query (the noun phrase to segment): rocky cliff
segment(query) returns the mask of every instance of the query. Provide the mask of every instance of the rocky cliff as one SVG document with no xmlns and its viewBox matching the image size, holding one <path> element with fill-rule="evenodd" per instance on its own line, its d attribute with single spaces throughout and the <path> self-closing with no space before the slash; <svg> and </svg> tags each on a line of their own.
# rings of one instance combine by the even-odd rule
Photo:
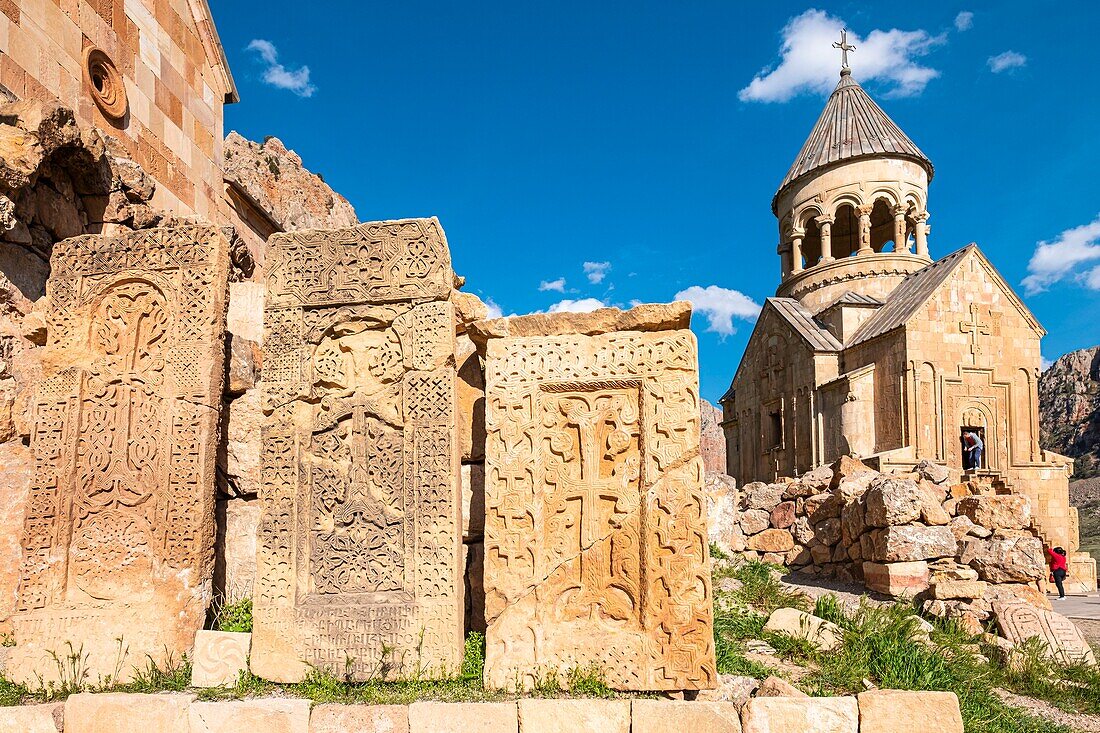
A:
<svg viewBox="0 0 1100 733">
<path fill-rule="evenodd" d="M 349 227 L 358 224 L 358 218 L 351 204 L 327 184 L 322 177 L 304 168 L 301 158 L 275 137 L 269 137 L 261 144 L 246 139 L 235 132 L 230 132 L 224 142 L 224 175 L 239 186 L 285 231 L 304 229 Z"/>
<path fill-rule="evenodd" d="M 722 411 L 704 399 L 700 399 L 701 426 L 701 442 L 700 449 L 706 473 L 726 473 L 726 450 L 724 434 L 720 424 L 722 417 Z"/>
<path fill-rule="evenodd" d="M 1100 345 L 1068 353 L 1061 357 L 1040 376 L 1039 387 L 1041 442 L 1042 447 L 1075 458 L 1075 478 L 1085 478 L 1100 474 Z"/>
</svg>

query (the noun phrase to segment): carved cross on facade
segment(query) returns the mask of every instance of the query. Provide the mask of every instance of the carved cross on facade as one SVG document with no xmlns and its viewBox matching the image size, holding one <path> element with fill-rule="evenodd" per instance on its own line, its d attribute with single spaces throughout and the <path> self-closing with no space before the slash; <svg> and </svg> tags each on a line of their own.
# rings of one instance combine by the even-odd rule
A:
<svg viewBox="0 0 1100 733">
<path fill-rule="evenodd" d="M 777 386 L 779 382 L 779 375 L 785 367 L 785 364 L 779 353 L 778 347 L 773 345 L 769 348 L 766 362 L 760 373 L 760 378 L 768 381 L 770 388 L 774 390 Z"/>
<path fill-rule="evenodd" d="M 846 29 L 841 29 L 841 40 L 832 44 L 833 48 L 841 50 L 842 54 L 842 69 L 849 69 L 848 58 L 848 52 L 856 50 L 856 47 L 847 43 L 846 33 Z"/>
<path fill-rule="evenodd" d="M 969 321 L 964 321 L 960 322 L 960 330 L 964 333 L 969 334 L 971 339 L 971 345 L 970 349 L 975 366 L 978 356 L 981 352 L 981 348 L 978 343 L 978 336 L 983 334 L 987 336 L 991 334 L 989 323 L 984 323 L 979 320 L 979 307 L 975 304 L 971 304 L 970 309 L 971 317 Z"/>
</svg>

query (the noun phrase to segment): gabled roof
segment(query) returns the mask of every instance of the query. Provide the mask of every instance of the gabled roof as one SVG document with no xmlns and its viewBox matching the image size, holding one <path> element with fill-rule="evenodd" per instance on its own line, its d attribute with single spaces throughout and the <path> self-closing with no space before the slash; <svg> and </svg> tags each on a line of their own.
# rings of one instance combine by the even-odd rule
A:
<svg viewBox="0 0 1100 733">
<path fill-rule="evenodd" d="M 866 294 L 854 292 L 855 291 L 847 291 L 823 310 L 827 310 L 836 306 L 848 305 L 853 306 L 861 306 L 880 307 L 884 305 L 885 301 Z"/>
<path fill-rule="evenodd" d="M 774 212 L 780 194 L 794 181 L 815 170 L 857 158 L 886 155 L 910 159 L 925 167 L 931 180 L 934 172 L 932 163 L 912 141 L 851 76 L 850 69 L 843 69 L 840 81 L 830 96 L 820 116 L 773 198 L 772 206 Z"/>
<path fill-rule="evenodd" d="M 1040 332 L 1044 331 L 1034 316 L 1007 285 L 1001 276 L 981 252 L 974 242 L 950 254 L 922 269 L 907 276 L 890 294 L 885 305 L 867 320 L 854 334 L 849 347 L 875 338 L 906 324 L 965 259 L 970 254 L 977 256 L 995 280 L 1000 280 L 1006 295 L 1033 327 Z"/>
<path fill-rule="evenodd" d="M 832 333 L 815 321 L 812 314 L 798 301 L 792 298 L 770 297 L 766 302 L 774 307 L 777 311 L 808 344 L 815 351 L 835 352 L 844 349 L 843 345 L 834 337 Z"/>
</svg>

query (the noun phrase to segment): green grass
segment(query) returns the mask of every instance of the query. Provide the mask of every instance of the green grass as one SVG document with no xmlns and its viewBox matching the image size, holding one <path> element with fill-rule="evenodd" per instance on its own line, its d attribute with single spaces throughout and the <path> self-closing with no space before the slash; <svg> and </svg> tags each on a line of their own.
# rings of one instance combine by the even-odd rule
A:
<svg viewBox="0 0 1100 733">
<path fill-rule="evenodd" d="M 231 602 L 226 600 L 215 605 L 215 629 L 224 632 L 238 632 L 251 633 L 253 629 L 253 616 L 252 599 L 248 597 L 243 597 Z"/>
</svg>

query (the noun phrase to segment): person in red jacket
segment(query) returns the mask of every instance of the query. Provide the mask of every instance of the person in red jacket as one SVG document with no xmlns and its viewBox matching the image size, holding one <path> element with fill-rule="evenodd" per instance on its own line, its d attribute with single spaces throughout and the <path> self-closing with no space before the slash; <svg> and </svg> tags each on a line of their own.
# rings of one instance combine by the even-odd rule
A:
<svg viewBox="0 0 1100 733">
<path fill-rule="evenodd" d="M 1058 599 L 1064 599 L 1065 597 L 1063 582 L 1067 575 L 1067 552 L 1060 546 L 1047 550 L 1049 558 L 1051 570 L 1051 575 L 1058 590 L 1059 594 Z"/>
</svg>

